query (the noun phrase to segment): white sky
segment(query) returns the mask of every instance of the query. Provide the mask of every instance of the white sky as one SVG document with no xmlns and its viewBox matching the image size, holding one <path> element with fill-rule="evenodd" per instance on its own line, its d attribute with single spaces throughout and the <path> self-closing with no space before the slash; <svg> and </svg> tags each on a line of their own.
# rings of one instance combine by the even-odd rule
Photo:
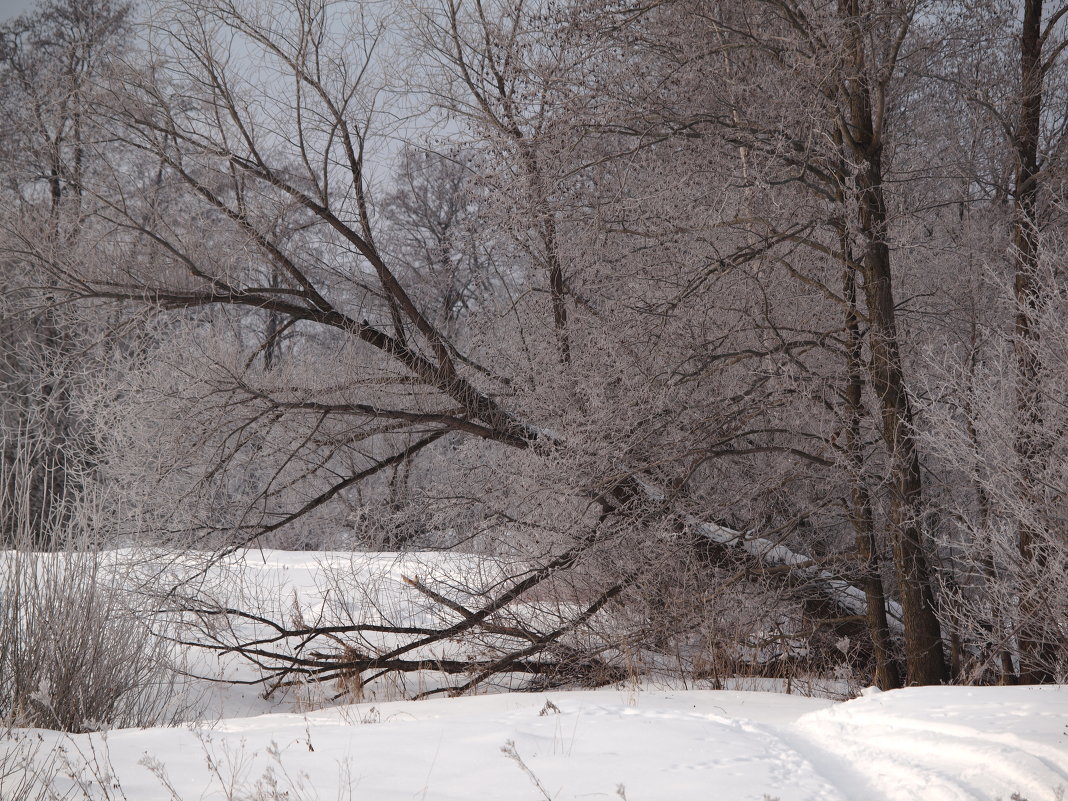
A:
<svg viewBox="0 0 1068 801">
<path fill-rule="evenodd" d="M 6 21 L 11 18 L 27 10 L 34 4 L 34 0 L 0 0 L 0 22 Z"/>
</svg>

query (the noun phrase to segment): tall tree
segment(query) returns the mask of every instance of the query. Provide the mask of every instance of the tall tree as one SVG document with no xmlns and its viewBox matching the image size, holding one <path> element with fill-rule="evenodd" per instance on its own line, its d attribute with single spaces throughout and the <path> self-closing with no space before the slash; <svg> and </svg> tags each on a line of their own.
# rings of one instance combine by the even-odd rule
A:
<svg viewBox="0 0 1068 801">
<path fill-rule="evenodd" d="M 1068 5 L 1062 5 L 1044 19 L 1044 0 L 1024 0 L 1022 28 L 1019 36 L 1020 77 L 1018 111 L 1013 127 L 1014 174 L 1012 250 L 1016 312 L 1014 321 L 1016 365 L 1018 425 L 1014 444 L 1019 467 L 1020 495 L 1029 499 L 1041 495 L 1040 481 L 1049 453 L 1048 443 L 1042 442 L 1044 396 L 1039 352 L 1041 336 L 1038 308 L 1044 287 L 1040 276 L 1041 254 L 1041 231 L 1039 208 L 1045 170 L 1041 153 L 1044 92 L 1047 77 L 1068 41 L 1050 41 L 1062 17 L 1068 12 Z M 1026 589 L 1021 592 L 1019 643 L 1020 657 L 1020 681 L 1025 684 L 1054 682 L 1053 668 L 1060 644 L 1045 614 L 1042 595 Z M 1048 557 L 1043 541 L 1046 536 L 1027 520 L 1021 521 L 1017 534 L 1019 551 L 1025 565 L 1021 578 L 1025 584 L 1040 583 Z"/>
<path fill-rule="evenodd" d="M 91 152 L 100 135 L 93 116 L 95 83 L 129 30 L 129 4 L 110 0 L 52 0 L 0 26 L 0 98 L 6 119 L 0 130 L 0 189 L 6 219 L 0 277 L 4 313 L 0 328 L 0 435 L 3 441 L 0 469 L 6 480 L 0 491 L 12 496 L 25 491 L 32 500 L 34 519 L 43 524 L 76 491 L 90 459 L 83 420 L 74 409 L 73 393 L 90 369 L 85 358 L 93 350 L 79 320 L 67 310 L 53 307 L 57 287 L 27 254 L 20 239 L 27 236 L 39 251 L 74 252 L 84 234 L 87 215 L 82 202 L 86 175 L 101 165 Z M 38 454 L 31 464 L 22 464 L 16 455 L 28 450 Z M 0 539 L 7 539 L 7 521 L 0 521 Z M 38 545 L 49 547 L 46 537 Z"/>
<path fill-rule="evenodd" d="M 844 69 L 839 85 L 843 103 L 838 122 L 848 161 L 855 167 L 857 224 L 863 245 L 861 272 L 868 319 L 872 386 L 878 398 L 885 446 L 890 460 L 890 532 L 902 603 L 908 682 L 919 684 L 938 684 L 947 678 L 939 620 L 934 600 L 923 527 L 922 473 L 899 339 L 887 203 L 884 194 L 883 158 L 890 112 L 891 83 L 899 69 L 898 60 L 917 9 L 917 3 L 880 4 L 848 0 L 839 4 Z"/>
</svg>

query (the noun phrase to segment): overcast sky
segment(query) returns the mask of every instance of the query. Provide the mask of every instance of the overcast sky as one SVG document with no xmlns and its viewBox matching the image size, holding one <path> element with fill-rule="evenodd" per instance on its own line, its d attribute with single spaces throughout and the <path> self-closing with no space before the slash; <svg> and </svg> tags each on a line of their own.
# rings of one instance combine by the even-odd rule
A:
<svg viewBox="0 0 1068 801">
<path fill-rule="evenodd" d="M 0 0 L 0 21 L 5 21 L 30 8 L 33 4 L 33 0 Z"/>
</svg>

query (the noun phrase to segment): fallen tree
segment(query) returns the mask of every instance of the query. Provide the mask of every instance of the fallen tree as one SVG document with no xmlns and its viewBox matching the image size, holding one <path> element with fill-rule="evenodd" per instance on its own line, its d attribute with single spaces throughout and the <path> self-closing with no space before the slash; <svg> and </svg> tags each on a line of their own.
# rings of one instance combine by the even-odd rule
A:
<svg viewBox="0 0 1068 801">
<path fill-rule="evenodd" d="M 488 260 L 479 312 L 457 327 L 454 303 L 428 302 L 423 273 L 453 271 L 461 233 L 435 217 L 426 224 L 438 234 L 431 259 L 417 263 L 387 244 L 370 179 L 369 149 L 383 114 L 374 82 L 380 21 L 364 16 L 334 21 L 315 3 L 271 4 L 255 9 L 220 0 L 177 9 L 150 65 L 118 64 L 93 111 L 102 127 L 100 170 L 79 180 L 87 236 L 68 249 L 31 208 L 11 234 L 18 257 L 38 271 L 62 303 L 148 304 L 183 320 L 107 399 L 127 414 L 110 447 L 110 479 L 154 495 L 136 524 L 186 547 L 206 542 L 225 555 L 284 532 L 325 524 L 333 509 L 362 506 L 361 490 L 377 481 L 393 490 L 419 464 L 448 463 L 457 486 L 468 467 L 456 452 L 477 447 L 487 465 L 513 460 L 513 473 L 495 476 L 499 502 L 449 487 L 450 500 L 502 518 L 530 501 L 535 512 L 517 516 L 528 543 L 497 542 L 524 571 L 500 586 L 473 585 L 457 596 L 408 578 L 440 619 L 426 628 L 403 621 L 292 625 L 173 588 L 168 603 L 202 621 L 206 648 L 241 655 L 262 670 L 265 686 L 369 672 L 382 675 L 419 671 L 436 661 L 446 674 L 467 676 L 447 691 L 463 691 L 505 672 L 590 682 L 619 676 L 630 644 L 661 621 L 605 622 L 615 601 L 633 618 L 657 607 L 654 587 L 661 572 L 672 582 L 697 558 L 706 578 L 694 578 L 694 616 L 703 608 L 698 599 L 747 584 L 801 607 L 799 628 L 862 639 L 867 596 L 842 565 L 846 552 L 810 559 L 784 544 L 707 523 L 693 515 L 709 492 L 687 490 L 693 473 L 711 458 L 773 454 L 829 470 L 837 464 L 832 437 L 813 434 L 804 425 L 756 422 L 795 391 L 790 385 L 763 396 L 776 373 L 765 364 L 833 349 L 833 330 L 770 335 L 734 307 L 755 288 L 744 267 L 782 259 L 807 228 L 741 224 L 731 216 L 699 224 L 715 245 L 712 259 L 675 237 L 688 199 L 674 200 L 653 240 L 658 263 L 633 262 L 634 291 L 603 266 L 647 247 L 624 239 L 594 253 L 596 213 L 583 217 L 587 179 L 618 160 L 627 175 L 626 152 L 592 153 L 563 176 L 552 172 L 560 154 L 586 140 L 585 130 L 555 128 L 570 112 L 548 122 L 513 103 L 515 91 L 551 91 L 553 80 L 489 47 L 471 50 L 482 28 L 491 41 L 512 25 L 516 47 L 527 19 L 519 9 L 504 14 L 500 29 L 447 4 L 442 48 L 481 115 L 501 136 L 483 141 L 484 159 L 471 179 L 470 202 L 518 196 L 507 216 L 474 216 L 466 223 L 512 239 Z M 542 621 L 519 614 L 535 590 L 573 571 L 582 575 L 585 600 Z M 272 79 L 254 82 L 229 57 L 234 39 L 271 70 Z M 540 471 L 546 485 L 519 498 L 511 485 L 525 472 Z M 474 645 L 473 656 L 417 653 L 457 640 Z M 221 620 L 254 623 L 269 630 L 252 636 Z M 357 638 L 370 633 L 397 638 L 370 646 Z M 653 180 L 660 167 L 635 161 L 632 166 Z M 494 249 L 488 233 L 469 247 Z M 682 631 L 681 613 L 660 609 Z M 821 454 L 800 446 L 818 441 Z"/>
</svg>

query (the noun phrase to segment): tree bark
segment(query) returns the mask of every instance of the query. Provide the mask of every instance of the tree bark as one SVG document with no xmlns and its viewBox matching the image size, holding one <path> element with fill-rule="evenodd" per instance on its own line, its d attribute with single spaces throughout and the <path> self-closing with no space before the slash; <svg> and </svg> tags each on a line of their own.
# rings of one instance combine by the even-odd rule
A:
<svg viewBox="0 0 1068 801">
<path fill-rule="evenodd" d="M 863 378 L 862 343 L 856 303 L 857 297 L 855 272 L 851 265 L 846 264 L 843 277 L 847 310 L 847 384 L 845 390 L 846 412 L 845 443 L 851 474 L 851 503 L 850 518 L 856 534 L 856 544 L 862 572 L 861 585 L 866 597 L 866 621 L 873 648 L 876 670 L 875 683 L 882 691 L 901 687 L 901 677 L 893 657 L 886 608 L 886 597 L 879 566 L 879 557 L 874 526 L 874 519 L 870 496 L 862 474 L 863 462 L 861 451 L 860 423 L 863 411 L 862 400 Z"/>
<path fill-rule="evenodd" d="M 1040 173 L 1038 153 L 1043 96 L 1042 27 L 1043 0 L 1025 0 L 1021 46 L 1021 97 L 1014 145 L 1016 161 L 1013 232 L 1014 289 L 1016 308 L 1014 326 L 1017 421 L 1015 448 L 1019 471 L 1020 499 L 1026 511 L 1038 500 L 1038 477 L 1044 457 L 1040 434 L 1043 426 L 1041 376 L 1039 357 L 1040 332 L 1037 320 L 1039 251 L 1037 213 Z M 1041 577 L 1045 567 L 1045 556 L 1035 541 L 1040 535 L 1032 518 L 1028 520 L 1026 516 L 1017 524 L 1017 543 L 1022 562 L 1018 638 L 1020 662 L 1020 682 L 1026 684 L 1054 682 L 1052 666 L 1056 658 L 1057 644 L 1042 611 Z"/>
<path fill-rule="evenodd" d="M 912 431 L 913 414 L 906 388 L 896 321 L 882 162 L 882 123 L 885 107 L 873 107 L 870 71 L 864 41 L 865 20 L 860 13 L 859 0 L 840 0 L 839 8 L 846 26 L 845 54 L 848 77 L 843 83 L 848 108 L 842 137 L 847 144 L 849 161 L 856 166 L 856 207 L 858 227 L 866 248 L 862 262 L 863 288 L 869 324 L 870 378 L 881 409 L 882 435 L 889 459 L 890 498 L 889 525 L 902 606 L 908 684 L 941 684 L 947 677 L 940 624 L 936 612 L 920 519 L 922 514 L 922 479 L 918 451 Z M 879 92 L 878 102 L 885 104 L 885 92 Z"/>
</svg>

